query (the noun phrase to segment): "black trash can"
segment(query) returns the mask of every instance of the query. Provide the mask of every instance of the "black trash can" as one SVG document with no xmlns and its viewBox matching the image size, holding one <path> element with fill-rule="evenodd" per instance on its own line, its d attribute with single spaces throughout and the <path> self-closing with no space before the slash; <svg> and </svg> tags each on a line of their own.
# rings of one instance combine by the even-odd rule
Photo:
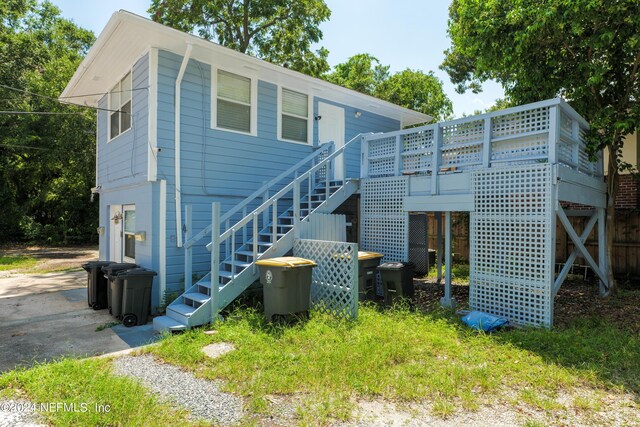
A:
<svg viewBox="0 0 640 427">
<path fill-rule="evenodd" d="M 107 293 L 109 313 L 118 318 L 120 317 L 122 304 L 122 287 L 123 285 L 122 280 L 117 276 L 120 272 L 139 267 L 137 264 L 129 263 L 113 263 L 103 268 L 104 276 L 108 281 Z"/>
<path fill-rule="evenodd" d="M 376 269 L 379 265 L 384 255 L 375 252 L 359 251 L 358 254 L 358 289 L 359 301 L 375 300 L 376 292 Z"/>
<path fill-rule="evenodd" d="M 88 274 L 87 279 L 87 287 L 88 305 L 96 310 L 108 308 L 108 284 L 107 280 L 102 273 L 102 268 L 112 263 L 111 261 L 91 261 L 82 265 L 82 268 L 86 270 Z"/>
<path fill-rule="evenodd" d="M 317 264 L 313 261 L 307 259 L 295 257 L 280 257 L 256 261 L 260 271 L 260 281 L 263 286 L 264 306 L 266 320 L 270 322 L 275 314 L 284 316 L 292 314 L 303 313 L 307 314 L 310 307 L 310 288 L 312 280 L 312 270 Z"/>
<path fill-rule="evenodd" d="M 387 262 L 377 267 L 380 272 L 384 295 L 384 301 L 386 306 L 391 306 L 396 299 L 401 298 L 411 299 L 414 294 L 413 276 L 414 274 L 414 264 L 410 262 L 405 263 L 399 262 Z"/>
<path fill-rule="evenodd" d="M 121 316 L 123 325 L 127 327 L 146 324 L 150 312 L 151 294 L 153 278 L 158 274 L 154 271 L 142 268 L 135 268 L 119 272 L 117 276 L 123 283 Z"/>
</svg>

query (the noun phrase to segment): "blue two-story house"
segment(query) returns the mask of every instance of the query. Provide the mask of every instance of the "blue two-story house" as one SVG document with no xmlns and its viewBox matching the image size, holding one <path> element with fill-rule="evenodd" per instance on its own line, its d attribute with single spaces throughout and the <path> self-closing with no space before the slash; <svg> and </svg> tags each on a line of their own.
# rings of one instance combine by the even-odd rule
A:
<svg viewBox="0 0 640 427">
<path fill-rule="evenodd" d="M 221 202 L 222 233 L 237 223 L 241 226 L 221 236 L 226 249 L 219 255 L 222 262 L 219 272 L 221 289 L 261 256 L 275 256 L 287 249 L 284 244 L 276 251 L 274 243 L 294 227 L 297 216 L 291 215 L 291 226 L 277 220 L 277 227 L 267 228 L 277 216 L 285 217 L 296 196 L 306 195 L 308 212 L 320 205 L 322 212 L 331 212 L 355 192 L 358 186 L 346 188 L 347 179 L 360 177 L 360 140 L 354 137 L 362 133 L 387 132 L 430 121 L 431 117 L 255 58 L 121 10 L 113 15 L 60 97 L 66 101 L 97 108 L 97 130 L 96 191 L 100 202 L 99 245 L 101 260 L 130 261 L 159 272 L 153 286 L 152 308 L 160 306 L 166 291 L 192 287 L 192 275 L 209 270 L 209 252 L 204 248 L 210 237 L 197 244 L 212 228 L 212 202 Z M 171 327 L 188 326 L 196 308 L 205 303 L 206 292 L 191 292 L 193 300 L 181 299 L 178 304 L 193 308 L 176 307 Z M 252 226 L 247 215 L 266 202 L 272 211 L 263 209 Z M 273 234 L 253 244 L 251 228 Z M 286 188 L 292 178 L 310 170 L 306 181 Z M 315 189 L 324 172 L 326 181 L 325 198 Z M 190 265 L 185 264 L 185 256 L 193 259 Z M 284 187 L 292 192 L 278 194 Z M 231 299 L 236 293 L 222 297 Z"/>
</svg>

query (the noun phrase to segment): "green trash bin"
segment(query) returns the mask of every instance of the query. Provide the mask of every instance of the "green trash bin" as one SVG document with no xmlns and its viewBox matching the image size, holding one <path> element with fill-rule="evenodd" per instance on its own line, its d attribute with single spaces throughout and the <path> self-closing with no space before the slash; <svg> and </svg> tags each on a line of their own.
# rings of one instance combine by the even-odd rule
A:
<svg viewBox="0 0 640 427">
<path fill-rule="evenodd" d="M 410 262 L 405 263 L 401 262 L 388 262 L 376 267 L 380 272 L 384 295 L 384 301 L 386 306 L 390 306 L 399 298 L 404 298 L 411 299 L 414 295 L 413 274 L 414 276 L 414 264 Z"/>
<path fill-rule="evenodd" d="M 102 273 L 102 268 L 113 263 L 110 261 L 90 261 L 90 262 L 83 264 L 82 267 L 88 273 L 87 280 L 87 289 L 88 305 L 95 310 L 108 308 L 108 282 Z"/>
<path fill-rule="evenodd" d="M 379 265 L 384 255 L 375 252 L 359 251 L 358 254 L 358 289 L 359 301 L 375 300 L 376 294 L 376 269 Z"/>
<path fill-rule="evenodd" d="M 121 316 L 123 325 L 127 327 L 146 324 L 150 311 L 151 295 L 153 278 L 158 274 L 154 271 L 142 268 L 136 268 L 123 271 L 118 274 L 118 278 L 122 280 L 123 283 Z"/>
<path fill-rule="evenodd" d="M 301 313 L 308 313 L 310 306 L 310 290 L 312 279 L 312 270 L 317 264 L 313 261 L 307 259 L 295 257 L 279 257 L 257 261 L 260 271 L 260 281 L 263 286 L 264 307 L 266 320 L 270 322 L 274 315 L 287 315 Z"/>
<path fill-rule="evenodd" d="M 114 317 L 119 318 L 121 314 L 122 300 L 122 290 L 123 284 L 122 280 L 118 275 L 122 272 L 130 269 L 140 267 L 136 264 L 130 263 L 112 263 L 102 268 L 105 277 L 108 281 L 107 294 L 109 313 L 113 315 Z"/>
</svg>

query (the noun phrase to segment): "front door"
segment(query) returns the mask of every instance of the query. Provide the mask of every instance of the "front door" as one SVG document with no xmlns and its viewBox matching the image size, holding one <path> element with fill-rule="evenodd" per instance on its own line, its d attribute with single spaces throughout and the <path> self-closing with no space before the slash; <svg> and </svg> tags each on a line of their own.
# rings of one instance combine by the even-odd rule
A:
<svg viewBox="0 0 640 427">
<path fill-rule="evenodd" d="M 109 235 L 109 261 L 122 262 L 122 249 L 123 247 L 122 240 L 123 220 L 122 205 L 111 205 L 109 216 L 110 220 Z"/>
<path fill-rule="evenodd" d="M 318 128 L 319 143 L 323 143 L 331 141 L 335 142 L 335 149 L 343 147 L 345 143 L 345 113 L 343 108 L 321 102 L 318 102 L 318 114 L 320 117 Z M 344 180 L 346 171 L 345 172 L 344 157 L 342 155 L 336 157 L 333 163 L 333 175 L 335 180 Z"/>
</svg>

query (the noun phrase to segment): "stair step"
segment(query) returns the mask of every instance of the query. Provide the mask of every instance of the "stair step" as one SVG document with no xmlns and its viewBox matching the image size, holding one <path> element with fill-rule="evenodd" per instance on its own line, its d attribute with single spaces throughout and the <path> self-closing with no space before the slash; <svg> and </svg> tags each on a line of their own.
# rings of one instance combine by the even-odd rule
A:
<svg viewBox="0 0 640 427">
<path fill-rule="evenodd" d="M 239 255 L 241 255 L 253 257 L 253 251 L 236 251 L 235 253 Z M 257 256 L 260 257 L 263 253 L 263 252 L 258 251 Z"/>
<path fill-rule="evenodd" d="M 220 277 L 226 278 L 228 279 L 232 279 L 237 276 L 237 272 L 236 274 L 232 274 L 232 273 L 228 271 L 220 270 L 219 273 Z"/>
<path fill-rule="evenodd" d="M 241 261 L 236 260 L 233 264 L 236 267 L 240 267 L 245 268 L 251 266 L 252 264 L 251 262 L 247 262 Z M 232 265 L 232 261 L 225 261 L 221 264 L 229 265 L 230 266 Z"/>
<path fill-rule="evenodd" d="M 181 296 L 184 298 L 186 298 L 195 302 L 202 303 L 206 302 L 210 298 L 208 295 L 197 292 L 189 292 L 191 293 L 186 293 Z"/>
<path fill-rule="evenodd" d="M 260 232 L 259 235 L 262 236 L 267 236 L 272 237 L 273 235 L 273 233 L 269 232 Z M 285 236 L 285 234 L 283 233 L 277 233 L 277 237 L 279 238 Z"/>
<path fill-rule="evenodd" d="M 191 316 L 197 309 L 197 308 L 184 304 L 174 304 L 176 305 L 171 305 L 167 307 L 167 311 L 169 315 L 170 310 L 171 311 L 176 313 L 187 318 Z"/>
<path fill-rule="evenodd" d="M 182 323 L 177 320 L 167 316 L 161 316 L 153 318 L 153 329 L 157 332 L 168 332 L 184 330 L 188 328 L 188 326 Z"/>
</svg>

